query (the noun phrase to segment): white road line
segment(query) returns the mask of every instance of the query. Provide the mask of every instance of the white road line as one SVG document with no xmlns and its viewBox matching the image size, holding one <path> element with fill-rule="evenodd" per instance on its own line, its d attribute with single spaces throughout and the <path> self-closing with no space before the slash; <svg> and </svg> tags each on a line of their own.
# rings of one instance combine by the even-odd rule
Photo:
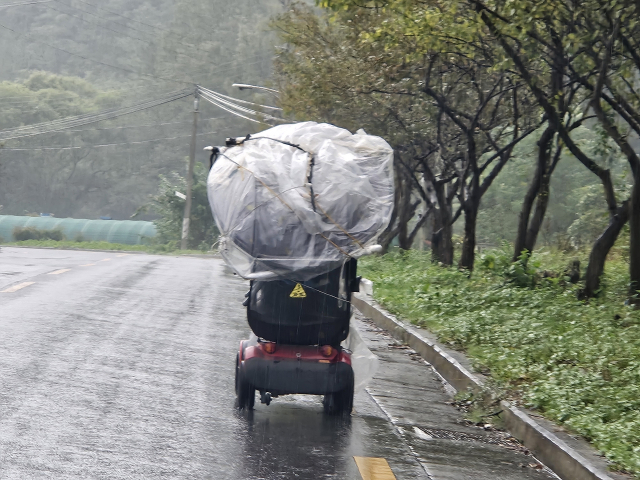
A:
<svg viewBox="0 0 640 480">
<path fill-rule="evenodd" d="M 116 255 L 116 257 L 121 257 L 128 256 L 131 254 L 118 254 L 120 255 Z"/>
<path fill-rule="evenodd" d="M 47 273 L 50 275 L 59 275 L 67 272 L 71 270 L 72 269 L 62 269 L 53 272 Z"/>
<path fill-rule="evenodd" d="M 2 291 L 0 291 L 0 293 L 13 293 L 19 290 L 34 284 L 37 282 L 24 282 L 22 283 L 6 289 Z"/>
</svg>

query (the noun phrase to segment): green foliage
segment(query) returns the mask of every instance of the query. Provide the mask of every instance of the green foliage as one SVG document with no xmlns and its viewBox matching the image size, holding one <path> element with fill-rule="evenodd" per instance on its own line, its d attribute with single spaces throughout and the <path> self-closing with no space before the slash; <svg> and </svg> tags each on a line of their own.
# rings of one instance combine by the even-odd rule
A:
<svg viewBox="0 0 640 480">
<path fill-rule="evenodd" d="M 538 272 L 539 262 L 530 261 L 530 256 L 528 252 L 524 251 L 519 256 L 517 260 L 509 265 L 509 266 L 505 271 L 505 277 L 513 281 L 516 286 L 523 287 L 531 287 L 535 286 L 536 280 L 536 275 Z"/>
<path fill-rule="evenodd" d="M 537 273 L 543 268 L 559 272 L 572 260 L 560 252 L 546 251 L 534 254 L 525 265 L 524 257 L 512 268 L 509 261 L 509 249 L 485 252 L 480 261 L 480 267 L 471 278 L 455 269 L 431 265 L 429 255 L 414 251 L 397 251 L 382 257 L 365 259 L 360 262 L 362 274 L 374 282 L 374 296 L 390 311 L 437 333 L 441 341 L 453 347 L 466 350 L 479 369 L 490 371 L 494 380 L 515 399 L 586 437 L 612 461 L 614 466 L 640 475 L 640 312 L 624 305 L 628 280 L 624 255 L 619 255 L 607 264 L 604 281 L 604 290 L 599 298 L 586 303 L 576 300 L 578 286 L 556 279 L 541 279 Z"/>
<path fill-rule="evenodd" d="M 12 233 L 15 241 L 38 240 L 46 240 L 61 241 L 66 239 L 61 229 L 45 230 L 32 227 L 15 227 Z"/>
<path fill-rule="evenodd" d="M 151 202 L 143 207 L 144 211 L 151 209 L 160 217 L 154 221 L 158 229 L 157 243 L 170 245 L 176 248 L 180 245 L 185 204 L 185 200 L 178 197 L 174 192 L 186 193 L 186 180 L 176 172 L 168 176 L 160 176 L 159 193 L 153 196 Z M 197 163 L 194 169 L 194 179 L 192 189 L 192 208 L 188 244 L 189 248 L 208 251 L 217 240 L 219 233 L 214 222 L 207 195 L 207 180 L 208 170 L 204 165 Z"/>
<path fill-rule="evenodd" d="M 565 150 L 551 179 L 549 204 L 540 234 L 539 243 L 546 246 L 557 245 L 566 240 L 572 248 L 580 249 L 589 246 L 602 233 L 608 222 L 608 215 L 602 185 L 599 179 L 586 169 L 569 153 Z M 478 217 L 478 243 L 497 247 L 503 241 L 511 241 L 515 239 L 519 212 L 522 206 L 523 194 L 529 186 L 537 154 L 537 144 L 540 134 L 539 130 L 515 147 L 512 159 L 504 168 L 483 198 Z M 571 135 L 575 142 L 599 165 L 612 168 L 621 198 L 627 198 L 631 181 L 619 149 L 611 146 L 604 152 L 596 128 L 592 125 L 577 128 Z M 494 220 L 500 218 L 499 223 Z"/>
<path fill-rule="evenodd" d="M 413 94 L 422 78 L 416 68 L 404 62 L 403 56 L 412 46 L 406 45 L 400 51 L 386 51 L 379 45 L 360 41 L 359 35 L 362 31 L 373 28 L 382 21 L 380 15 L 366 14 L 355 17 L 347 14 L 332 19 L 303 4 L 295 4 L 290 10 L 274 19 L 272 26 L 289 48 L 278 51 L 275 62 L 275 80 L 280 94 L 280 102 L 285 111 L 299 120 L 326 121 L 354 131 L 363 128 L 369 133 L 384 136 L 393 146 L 427 137 L 425 130 L 433 113 L 432 102 Z M 411 95 L 393 95 L 395 91 L 411 91 Z"/>
</svg>

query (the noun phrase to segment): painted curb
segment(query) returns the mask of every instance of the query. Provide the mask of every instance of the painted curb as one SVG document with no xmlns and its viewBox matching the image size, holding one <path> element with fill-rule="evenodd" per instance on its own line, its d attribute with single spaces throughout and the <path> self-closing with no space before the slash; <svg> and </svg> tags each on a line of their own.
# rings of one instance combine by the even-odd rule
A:
<svg viewBox="0 0 640 480">
<path fill-rule="evenodd" d="M 543 463 L 563 480 L 614 480 L 610 476 L 596 468 L 586 459 L 552 433 L 540 425 L 523 411 L 502 400 L 503 418 L 507 431 L 522 443 Z M 365 316 L 373 321 L 377 326 L 386 330 L 395 338 L 407 344 L 433 366 L 440 375 L 458 391 L 470 390 L 483 395 L 487 390 L 482 379 L 467 369 L 435 343 L 421 335 L 417 330 L 397 319 L 370 300 L 367 296 L 355 293 L 352 297 L 352 304 Z"/>
</svg>

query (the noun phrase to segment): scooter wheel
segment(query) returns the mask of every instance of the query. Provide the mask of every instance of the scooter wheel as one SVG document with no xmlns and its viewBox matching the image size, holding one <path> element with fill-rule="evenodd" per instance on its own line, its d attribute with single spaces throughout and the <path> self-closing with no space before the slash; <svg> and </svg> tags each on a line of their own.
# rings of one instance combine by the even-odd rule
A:
<svg viewBox="0 0 640 480">
<path fill-rule="evenodd" d="M 353 409 L 354 387 L 353 379 L 352 379 L 349 386 L 340 391 L 325 395 L 323 401 L 324 412 L 331 415 L 350 415 Z"/>
<path fill-rule="evenodd" d="M 238 364 L 236 371 L 236 385 L 237 403 L 239 409 L 253 410 L 255 402 L 255 389 L 244 376 L 243 371 Z"/>
<path fill-rule="evenodd" d="M 239 377 L 239 355 L 237 352 L 236 356 L 235 371 L 235 392 L 237 396 L 238 394 L 238 387 L 239 381 L 238 383 Z"/>
</svg>

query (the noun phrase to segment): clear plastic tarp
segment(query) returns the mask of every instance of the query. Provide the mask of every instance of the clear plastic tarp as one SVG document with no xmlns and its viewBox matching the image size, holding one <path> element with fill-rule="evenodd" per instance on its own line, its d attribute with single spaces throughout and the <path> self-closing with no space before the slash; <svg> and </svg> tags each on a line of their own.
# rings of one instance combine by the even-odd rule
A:
<svg viewBox="0 0 640 480">
<path fill-rule="evenodd" d="M 240 145 L 223 148 L 211 170 L 208 179 L 208 195 L 216 222 L 221 233 L 219 248 L 224 259 L 238 274 L 247 279 L 269 280 L 279 278 L 287 278 L 304 281 L 339 267 L 350 257 L 357 258 L 367 253 L 390 221 L 394 202 L 393 151 L 384 139 L 359 131 L 355 134 L 332 125 L 307 122 L 274 127 L 242 140 Z"/>
<path fill-rule="evenodd" d="M 352 315 L 349 330 L 349 334 L 347 338 L 342 344 L 343 347 L 351 351 L 351 363 L 354 373 L 354 389 L 356 393 L 362 390 L 371 380 L 377 372 L 379 365 L 379 361 L 376 355 L 372 353 L 362 338 L 357 328 L 355 328 Z"/>
</svg>

